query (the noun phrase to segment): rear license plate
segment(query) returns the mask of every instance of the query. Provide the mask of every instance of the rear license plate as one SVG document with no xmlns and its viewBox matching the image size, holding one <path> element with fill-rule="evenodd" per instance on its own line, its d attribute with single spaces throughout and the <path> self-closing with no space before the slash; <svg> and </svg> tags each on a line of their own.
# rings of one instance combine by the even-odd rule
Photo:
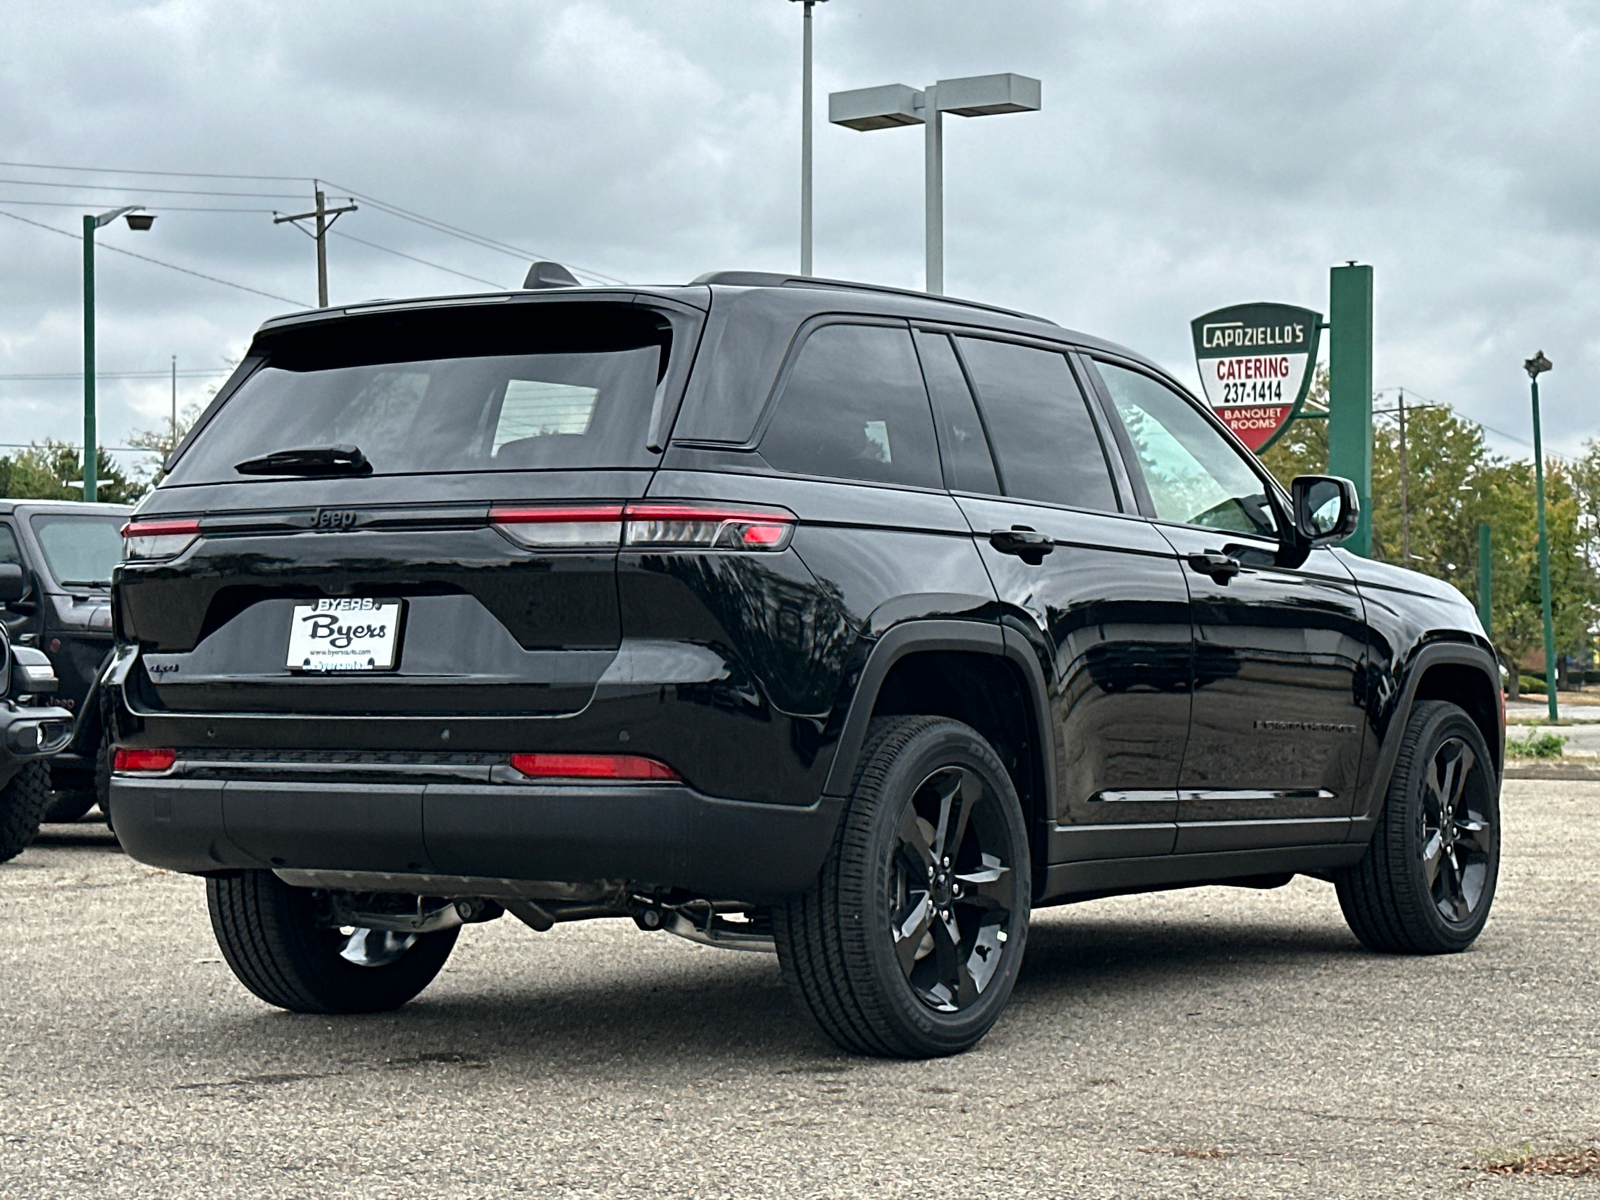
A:
<svg viewBox="0 0 1600 1200">
<path fill-rule="evenodd" d="M 331 598 L 294 606 L 286 660 L 288 669 L 316 672 L 371 671 L 393 669 L 397 657 L 403 602 L 398 600 L 378 600 L 367 598 Z"/>
</svg>

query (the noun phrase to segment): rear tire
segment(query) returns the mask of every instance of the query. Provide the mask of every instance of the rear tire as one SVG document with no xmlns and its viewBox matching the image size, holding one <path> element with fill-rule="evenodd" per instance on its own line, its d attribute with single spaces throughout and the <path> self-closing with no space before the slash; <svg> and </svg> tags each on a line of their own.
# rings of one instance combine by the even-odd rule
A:
<svg viewBox="0 0 1600 1200">
<path fill-rule="evenodd" d="M 1496 887 L 1500 849 L 1499 783 L 1486 742 L 1471 718 L 1461 708 L 1443 701 L 1418 702 L 1407 723 L 1383 811 L 1364 859 L 1334 876 L 1338 897 L 1349 927 L 1367 948 L 1381 953 L 1432 954 L 1460 952 L 1470 946 L 1486 924 Z"/>
<path fill-rule="evenodd" d="M 214 933 L 226 961 L 242 984 L 265 1002 L 294 1012 L 328 1014 L 371 1013 L 396 1009 L 421 992 L 438 975 L 454 946 L 459 928 L 411 936 L 411 943 L 380 965 L 359 965 L 340 955 L 362 931 L 352 935 L 323 925 L 318 916 L 314 891 L 287 886 L 270 871 L 248 870 L 207 877 L 207 898 Z"/>
<path fill-rule="evenodd" d="M 74 823 L 81 819 L 97 802 L 96 792 L 92 790 L 65 790 L 52 793 L 42 819 L 48 823 Z"/>
<path fill-rule="evenodd" d="M 0 862 L 8 861 L 22 852 L 35 838 L 52 796 L 48 771 L 42 762 L 33 762 L 25 765 L 0 791 Z"/>
<path fill-rule="evenodd" d="M 792 992 L 824 1033 L 848 1052 L 888 1057 L 927 1058 L 959 1053 L 976 1044 L 992 1027 L 1009 999 L 1025 948 L 1031 897 L 1029 842 L 1021 806 L 1009 775 L 988 743 L 973 728 L 937 716 L 876 719 L 869 728 L 854 791 L 819 879 L 808 892 L 774 909 L 774 930 L 780 965 Z"/>
</svg>

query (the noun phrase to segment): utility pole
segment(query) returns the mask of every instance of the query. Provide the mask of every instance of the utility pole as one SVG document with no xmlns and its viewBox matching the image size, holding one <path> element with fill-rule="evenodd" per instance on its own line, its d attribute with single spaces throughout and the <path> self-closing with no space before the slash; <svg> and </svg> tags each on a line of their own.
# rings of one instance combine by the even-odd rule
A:
<svg viewBox="0 0 1600 1200">
<path fill-rule="evenodd" d="M 274 214 L 273 224 L 291 223 L 313 238 L 316 244 L 318 280 L 318 307 L 325 308 L 329 305 L 326 247 L 326 234 L 338 216 L 344 213 L 356 211 L 358 206 L 352 202 L 346 206 L 331 210 L 327 208 L 325 194 L 316 180 L 313 180 L 315 207 L 312 211 L 300 214 L 286 215 Z M 302 228 L 298 223 L 303 220 L 315 220 L 314 232 Z"/>
<path fill-rule="evenodd" d="M 169 456 L 177 447 L 176 422 L 177 400 L 176 363 L 176 354 L 171 357 L 171 421 L 170 432 L 171 448 L 168 452 Z"/>
<path fill-rule="evenodd" d="M 1408 567 L 1411 560 L 1410 520 L 1408 498 L 1409 479 L 1407 449 L 1406 407 L 1403 387 L 1398 394 L 1399 451 L 1402 565 Z"/>
</svg>

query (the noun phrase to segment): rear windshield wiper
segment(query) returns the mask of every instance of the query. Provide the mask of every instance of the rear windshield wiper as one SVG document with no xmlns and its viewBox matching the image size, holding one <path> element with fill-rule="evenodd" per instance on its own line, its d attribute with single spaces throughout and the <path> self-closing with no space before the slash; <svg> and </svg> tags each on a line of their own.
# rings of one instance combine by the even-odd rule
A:
<svg viewBox="0 0 1600 1200">
<path fill-rule="evenodd" d="M 354 445 L 342 444 L 333 446 L 283 450 L 237 463 L 234 468 L 238 473 L 250 475 L 363 475 L 372 473 L 372 466 L 360 449 Z"/>
</svg>

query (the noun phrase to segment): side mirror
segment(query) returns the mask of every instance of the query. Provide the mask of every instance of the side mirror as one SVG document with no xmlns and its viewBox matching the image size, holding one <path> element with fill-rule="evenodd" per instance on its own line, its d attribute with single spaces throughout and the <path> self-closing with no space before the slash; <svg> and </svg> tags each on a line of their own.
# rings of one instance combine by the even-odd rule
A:
<svg viewBox="0 0 1600 1200">
<path fill-rule="evenodd" d="M 20 600 L 27 594 L 28 585 L 23 566 L 12 563 L 0 563 L 0 603 L 12 603 Z"/>
<path fill-rule="evenodd" d="M 1360 512 L 1360 506 L 1354 483 L 1341 477 L 1308 475 L 1295 477 L 1291 486 L 1295 527 L 1301 538 L 1311 546 L 1321 546 L 1342 541 L 1355 532 Z"/>
</svg>

